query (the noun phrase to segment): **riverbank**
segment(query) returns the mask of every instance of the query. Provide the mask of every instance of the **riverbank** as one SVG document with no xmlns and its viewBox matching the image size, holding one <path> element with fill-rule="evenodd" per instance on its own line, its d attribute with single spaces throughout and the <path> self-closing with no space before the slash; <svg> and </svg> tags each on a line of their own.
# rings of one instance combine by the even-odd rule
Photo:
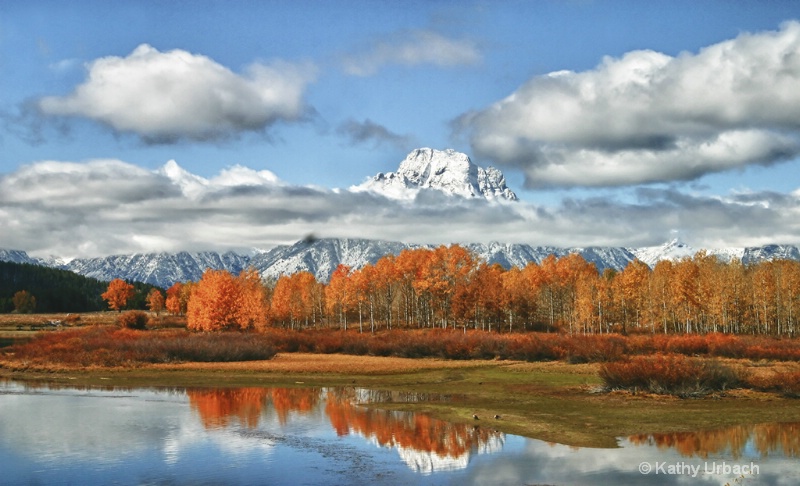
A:
<svg viewBox="0 0 800 486">
<path fill-rule="evenodd" d="M 615 447 L 617 437 L 647 432 L 663 433 L 712 429 L 736 425 L 794 420 L 800 415 L 800 400 L 784 398 L 776 394 L 742 390 L 733 390 L 699 399 L 683 399 L 667 396 L 625 392 L 602 392 L 597 363 L 573 364 L 562 362 L 527 362 L 507 360 L 474 360 L 462 361 L 426 358 L 418 359 L 334 354 L 280 353 L 270 360 L 221 363 L 152 364 L 129 368 L 92 367 L 88 368 L 23 367 L 14 362 L 0 362 L 0 378 L 74 386 L 131 387 L 354 386 L 374 389 L 452 395 L 453 400 L 445 402 L 372 404 L 376 407 L 421 412 L 448 421 L 490 427 L 508 433 L 581 447 Z M 731 365 L 747 367 L 754 372 L 790 371 L 797 369 L 798 363 L 762 362 L 731 360 Z"/>
</svg>

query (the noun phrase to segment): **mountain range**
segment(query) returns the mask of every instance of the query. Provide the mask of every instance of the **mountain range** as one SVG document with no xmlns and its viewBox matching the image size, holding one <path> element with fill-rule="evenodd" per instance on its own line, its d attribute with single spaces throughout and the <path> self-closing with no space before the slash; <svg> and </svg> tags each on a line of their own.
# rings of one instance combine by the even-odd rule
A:
<svg viewBox="0 0 800 486">
<path fill-rule="evenodd" d="M 166 287 L 180 281 L 198 281 L 206 268 L 224 269 L 236 274 L 246 268 L 255 268 L 265 279 L 308 270 L 321 281 L 327 281 L 339 263 L 358 269 L 388 254 L 398 254 L 406 248 L 431 247 L 435 245 L 413 245 L 397 242 L 361 239 L 314 238 L 309 237 L 291 245 L 278 246 L 266 251 L 255 251 L 249 254 L 212 252 L 142 253 L 92 258 L 82 258 L 66 261 L 55 258 L 44 259 L 29 256 L 25 251 L 0 250 L 0 261 L 32 264 L 68 270 L 85 276 L 107 281 L 118 278 Z M 486 200 L 487 204 L 514 203 L 518 196 L 506 186 L 504 175 L 498 169 L 478 167 L 467 155 L 451 149 L 441 150 L 418 148 L 409 153 L 395 172 L 379 173 L 361 184 L 351 187 L 351 191 L 366 191 L 394 199 L 413 200 L 422 191 L 439 191 L 449 197 Z M 461 243 L 489 264 L 497 263 L 506 268 L 524 266 L 531 262 L 539 263 L 551 254 L 561 257 L 576 252 L 603 272 L 607 268 L 622 270 L 633 260 L 638 259 L 651 266 L 664 259 L 674 260 L 693 255 L 699 251 L 676 239 L 659 246 L 640 248 L 608 247 L 584 247 L 566 248 L 497 243 Z M 800 259 L 800 250 L 795 246 L 768 245 L 762 247 L 746 248 L 706 249 L 726 262 L 736 257 L 746 264 L 773 259 Z M 171 160 L 160 171 L 180 186 L 186 194 L 201 194 L 208 181 L 188 173 Z M 257 174 L 258 179 L 277 183 L 277 177 L 268 171 L 262 171 Z M 236 178 L 235 170 L 228 175 Z"/>
<path fill-rule="evenodd" d="M 388 254 L 399 254 L 403 249 L 418 248 L 432 248 L 436 245 L 418 245 L 366 239 L 307 238 L 290 245 L 281 245 L 266 251 L 246 255 L 232 252 L 220 253 L 212 252 L 144 253 L 72 260 L 67 262 L 56 259 L 43 259 L 29 256 L 26 252 L 15 250 L 0 250 L 0 260 L 39 265 L 68 270 L 85 276 L 107 281 L 117 278 L 148 283 L 165 288 L 179 281 L 198 281 L 205 269 L 224 269 L 236 274 L 247 268 L 254 268 L 265 278 L 275 278 L 300 271 L 312 272 L 320 281 L 327 281 L 340 262 L 357 269 Z M 582 247 L 566 248 L 496 243 L 475 243 L 462 245 L 490 264 L 497 263 L 506 268 L 524 266 L 531 262 L 539 263 L 551 254 L 560 257 L 576 252 L 602 271 L 607 268 L 622 270 L 633 260 L 638 259 L 651 266 L 664 259 L 676 260 L 688 256 L 693 256 L 699 249 L 692 248 L 677 239 L 659 246 L 639 248 L 609 247 Z M 800 247 L 784 245 L 768 245 L 760 247 L 705 250 L 724 261 L 736 258 L 746 264 L 775 259 L 800 259 Z"/>
</svg>

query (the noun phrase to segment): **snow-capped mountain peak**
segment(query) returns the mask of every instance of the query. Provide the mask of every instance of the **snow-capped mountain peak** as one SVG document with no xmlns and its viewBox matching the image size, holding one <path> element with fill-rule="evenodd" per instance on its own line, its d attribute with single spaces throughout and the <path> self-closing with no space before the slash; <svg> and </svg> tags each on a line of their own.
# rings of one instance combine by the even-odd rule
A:
<svg viewBox="0 0 800 486">
<path fill-rule="evenodd" d="M 485 169 L 474 164 L 467 155 L 451 149 L 439 150 L 428 148 L 412 150 L 400 164 L 397 172 L 380 173 L 353 189 L 375 192 L 397 199 L 412 199 L 421 189 L 435 189 L 450 195 L 468 198 L 483 198 L 491 200 L 501 199 L 515 201 L 518 197 L 506 185 L 504 176 L 498 169 L 491 167 Z"/>
<path fill-rule="evenodd" d="M 677 261 L 684 258 L 691 258 L 700 250 L 690 246 L 678 238 L 673 239 L 661 245 L 649 247 L 644 247 L 630 250 L 639 260 L 651 267 L 654 267 L 656 263 L 662 260 L 666 260 Z M 728 248 L 715 248 L 706 250 L 708 254 L 717 256 L 721 261 L 728 262 L 734 259 L 743 260 L 748 252 L 747 249 L 739 247 L 732 247 Z"/>
</svg>

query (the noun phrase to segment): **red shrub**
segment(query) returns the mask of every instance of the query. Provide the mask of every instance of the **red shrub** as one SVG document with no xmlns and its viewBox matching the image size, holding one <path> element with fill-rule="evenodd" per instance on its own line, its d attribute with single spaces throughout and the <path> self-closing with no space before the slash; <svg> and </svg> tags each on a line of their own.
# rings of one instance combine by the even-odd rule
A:
<svg viewBox="0 0 800 486">
<path fill-rule="evenodd" d="M 638 356 L 622 361 L 604 364 L 600 370 L 600 376 L 607 388 L 638 390 L 682 396 L 689 396 L 705 394 L 717 390 L 724 390 L 738 385 L 740 380 L 736 372 L 715 360 L 689 358 L 684 355 L 670 355 Z"/>
</svg>

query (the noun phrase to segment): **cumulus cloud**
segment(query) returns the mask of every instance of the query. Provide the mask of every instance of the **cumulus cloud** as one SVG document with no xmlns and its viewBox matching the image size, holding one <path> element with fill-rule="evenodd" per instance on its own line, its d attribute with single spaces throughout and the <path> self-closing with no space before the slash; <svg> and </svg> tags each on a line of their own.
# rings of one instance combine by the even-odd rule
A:
<svg viewBox="0 0 800 486">
<path fill-rule="evenodd" d="M 743 35 L 705 48 L 696 53 L 684 53 L 675 57 L 647 50 L 629 52 L 620 58 L 606 58 L 593 70 L 582 72 L 562 71 L 534 77 L 509 96 L 480 111 L 465 113 L 454 122 L 456 130 L 468 137 L 475 153 L 503 165 L 522 168 L 528 187 L 614 186 L 695 179 L 705 174 L 756 165 L 768 165 L 791 159 L 800 154 L 800 22 L 788 22 L 777 31 Z"/>
<path fill-rule="evenodd" d="M 279 61 L 270 64 L 254 63 L 238 74 L 206 57 L 178 49 L 163 52 L 143 43 L 126 57 L 112 56 L 98 59 L 88 64 L 88 78 L 69 95 L 43 97 L 38 102 L 38 110 L 45 115 L 63 117 L 84 117 L 106 124 L 117 132 L 137 134 L 149 143 L 168 143 L 183 139 L 203 141 L 227 138 L 242 132 L 262 132 L 278 121 L 297 121 L 307 115 L 310 109 L 303 98 L 305 88 L 315 77 L 315 68 L 310 65 L 297 65 Z"/>
<path fill-rule="evenodd" d="M 373 193 L 289 185 L 268 172 L 235 165 L 210 178 L 199 177 L 172 161 L 153 172 L 119 160 L 96 160 L 80 163 L 43 160 L 0 176 L 0 248 L 22 249 L 41 256 L 83 257 L 138 252 L 194 250 L 244 250 L 294 242 L 308 234 L 393 240 L 415 243 L 483 242 L 495 241 L 561 246 L 642 246 L 659 244 L 670 238 L 670 230 L 678 229 L 693 246 L 743 246 L 773 243 L 800 243 L 800 193 L 737 193 L 715 197 L 691 195 L 674 189 L 640 189 L 631 203 L 605 197 L 570 199 L 546 207 L 522 202 L 513 205 L 446 196 L 433 190 L 423 191 L 413 200 L 394 200 Z"/>
<path fill-rule="evenodd" d="M 394 65 L 413 66 L 426 64 L 441 67 L 450 67 L 477 64 L 482 60 L 482 56 L 475 43 L 466 39 L 452 39 L 435 32 L 426 30 L 413 30 L 395 34 L 388 39 L 377 41 L 367 49 L 359 53 L 346 56 L 342 63 L 343 70 L 350 75 L 361 76 L 371 76 L 387 65 Z"/>
<path fill-rule="evenodd" d="M 387 128 L 368 119 L 361 122 L 352 119 L 348 119 L 337 127 L 336 133 L 347 138 L 352 145 L 367 144 L 371 143 L 375 146 L 381 146 L 387 144 L 403 149 L 407 147 L 411 142 L 411 138 L 406 135 L 402 135 L 392 132 Z"/>
</svg>

